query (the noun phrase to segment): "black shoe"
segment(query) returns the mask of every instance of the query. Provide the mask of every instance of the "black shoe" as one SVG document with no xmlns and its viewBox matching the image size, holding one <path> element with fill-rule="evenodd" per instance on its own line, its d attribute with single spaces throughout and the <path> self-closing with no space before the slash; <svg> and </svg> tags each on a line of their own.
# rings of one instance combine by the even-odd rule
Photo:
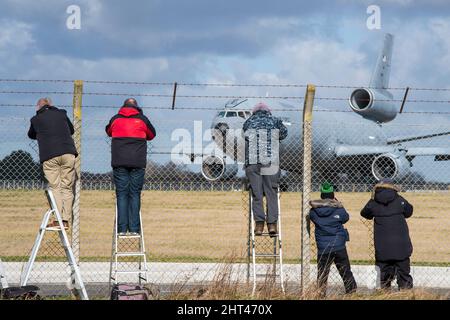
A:
<svg viewBox="0 0 450 320">
<path fill-rule="evenodd" d="M 268 230 L 270 237 L 274 237 L 276 236 L 278 232 L 277 231 L 277 223 L 269 223 L 267 224 Z"/>
<path fill-rule="evenodd" d="M 258 222 L 255 222 L 255 228 L 254 233 L 255 231 L 255 236 L 261 236 L 263 232 L 264 228 L 264 222 L 260 221 L 256 221 Z"/>
</svg>

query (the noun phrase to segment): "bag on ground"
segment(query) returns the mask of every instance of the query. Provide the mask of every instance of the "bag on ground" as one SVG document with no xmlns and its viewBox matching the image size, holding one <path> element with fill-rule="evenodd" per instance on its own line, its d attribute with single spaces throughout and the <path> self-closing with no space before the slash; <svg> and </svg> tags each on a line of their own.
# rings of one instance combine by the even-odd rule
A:
<svg viewBox="0 0 450 320">
<path fill-rule="evenodd" d="M 140 285 L 132 284 L 117 284 L 113 286 L 111 293 L 111 300 L 149 300 L 150 292 L 146 287 Z"/>
</svg>

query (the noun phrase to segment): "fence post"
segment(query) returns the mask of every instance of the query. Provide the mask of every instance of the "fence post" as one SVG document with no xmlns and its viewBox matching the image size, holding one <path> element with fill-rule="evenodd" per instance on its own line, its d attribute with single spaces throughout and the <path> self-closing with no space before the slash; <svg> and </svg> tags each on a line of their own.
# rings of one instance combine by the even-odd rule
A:
<svg viewBox="0 0 450 320">
<path fill-rule="evenodd" d="M 79 264 L 80 252 L 80 203 L 81 181 L 81 158 L 82 154 L 81 145 L 82 113 L 82 104 L 83 82 L 82 80 L 74 80 L 73 103 L 73 123 L 75 132 L 73 136 L 78 155 L 75 162 L 75 169 L 77 178 L 75 183 L 75 187 L 72 222 L 72 248 L 77 264 Z"/>
<path fill-rule="evenodd" d="M 310 195 L 312 191 L 311 184 L 311 169 L 312 151 L 312 113 L 315 91 L 315 86 L 311 84 L 308 84 L 304 101 L 303 116 L 303 179 L 302 200 L 301 225 L 301 292 L 303 293 L 305 288 L 309 286 L 311 278 L 310 275 L 310 263 L 311 259 L 309 227 L 309 219 L 308 219 Z"/>
</svg>

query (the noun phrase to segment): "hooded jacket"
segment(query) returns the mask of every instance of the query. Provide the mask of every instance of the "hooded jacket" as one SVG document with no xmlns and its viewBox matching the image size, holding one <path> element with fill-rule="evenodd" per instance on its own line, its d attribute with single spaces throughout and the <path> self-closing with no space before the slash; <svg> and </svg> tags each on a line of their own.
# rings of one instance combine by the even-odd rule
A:
<svg viewBox="0 0 450 320">
<path fill-rule="evenodd" d="M 375 255 L 376 260 L 383 261 L 395 260 L 400 261 L 410 257 L 412 253 L 413 249 L 409 234 L 409 231 L 406 219 L 413 215 L 413 206 L 398 194 L 398 189 L 395 185 L 389 184 L 377 184 L 374 189 L 372 198 L 361 211 L 361 216 L 367 219 L 374 219 L 374 233 Z"/>
<path fill-rule="evenodd" d="M 111 152 L 111 166 L 114 168 L 118 167 L 139 168 L 145 168 L 147 160 L 147 141 L 152 139 L 156 136 L 156 132 L 153 126 L 147 117 L 142 113 L 142 109 L 133 107 L 122 107 L 116 116 L 112 117 L 105 129 L 108 136 L 112 137 Z"/>
<path fill-rule="evenodd" d="M 265 110 L 258 110 L 248 119 L 247 119 L 243 125 L 243 130 L 245 141 L 245 165 L 254 164 L 270 165 L 272 156 L 272 135 L 274 135 L 274 130 L 278 130 L 278 139 L 282 140 L 286 138 L 288 134 L 288 131 L 282 120 L 271 115 L 271 113 Z"/>
<path fill-rule="evenodd" d="M 30 121 L 30 127 L 28 133 L 28 137 L 32 139 L 37 139 L 39 148 L 39 157 L 41 163 L 50 159 L 66 154 L 78 155 L 72 136 L 74 132 L 74 127 L 69 119 L 65 110 L 59 109 L 53 106 L 46 105 L 39 109 L 34 117 Z"/>
<path fill-rule="evenodd" d="M 343 226 L 349 219 L 349 215 L 340 202 L 334 199 L 323 199 L 319 200 L 314 200 L 310 202 L 312 208 L 309 214 L 310 220 L 315 224 L 315 237 L 319 255 L 335 252 L 344 249 L 346 241 L 349 241 L 349 235 L 347 230 Z"/>
</svg>

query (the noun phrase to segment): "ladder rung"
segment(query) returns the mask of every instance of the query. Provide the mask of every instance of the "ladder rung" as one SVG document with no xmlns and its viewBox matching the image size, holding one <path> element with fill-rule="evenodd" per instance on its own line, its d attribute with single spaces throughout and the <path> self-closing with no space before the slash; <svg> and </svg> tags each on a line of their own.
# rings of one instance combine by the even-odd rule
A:
<svg viewBox="0 0 450 320">
<path fill-rule="evenodd" d="M 264 236 L 278 237 L 278 234 L 275 234 L 271 235 L 270 233 L 264 232 L 260 235 L 256 235 L 255 233 L 255 237 Z"/>
<path fill-rule="evenodd" d="M 113 271 L 116 273 L 129 274 L 135 274 L 146 273 L 149 271 L 146 269 L 142 269 L 144 270 L 117 270 Z"/>
<path fill-rule="evenodd" d="M 124 236 L 120 235 L 118 235 L 116 236 L 120 239 L 133 238 L 139 238 L 142 236 L 138 235 L 122 235 Z"/>
<path fill-rule="evenodd" d="M 147 255 L 143 252 L 115 252 L 116 256 L 124 256 L 122 257 L 131 256 L 143 256 Z"/>
<path fill-rule="evenodd" d="M 281 255 L 277 254 L 255 254 L 255 257 L 278 257 Z"/>
<path fill-rule="evenodd" d="M 44 227 L 46 228 L 41 228 L 40 231 L 46 230 L 47 231 L 61 231 L 61 228 L 59 227 Z M 66 231 L 69 229 L 65 229 Z"/>
</svg>

